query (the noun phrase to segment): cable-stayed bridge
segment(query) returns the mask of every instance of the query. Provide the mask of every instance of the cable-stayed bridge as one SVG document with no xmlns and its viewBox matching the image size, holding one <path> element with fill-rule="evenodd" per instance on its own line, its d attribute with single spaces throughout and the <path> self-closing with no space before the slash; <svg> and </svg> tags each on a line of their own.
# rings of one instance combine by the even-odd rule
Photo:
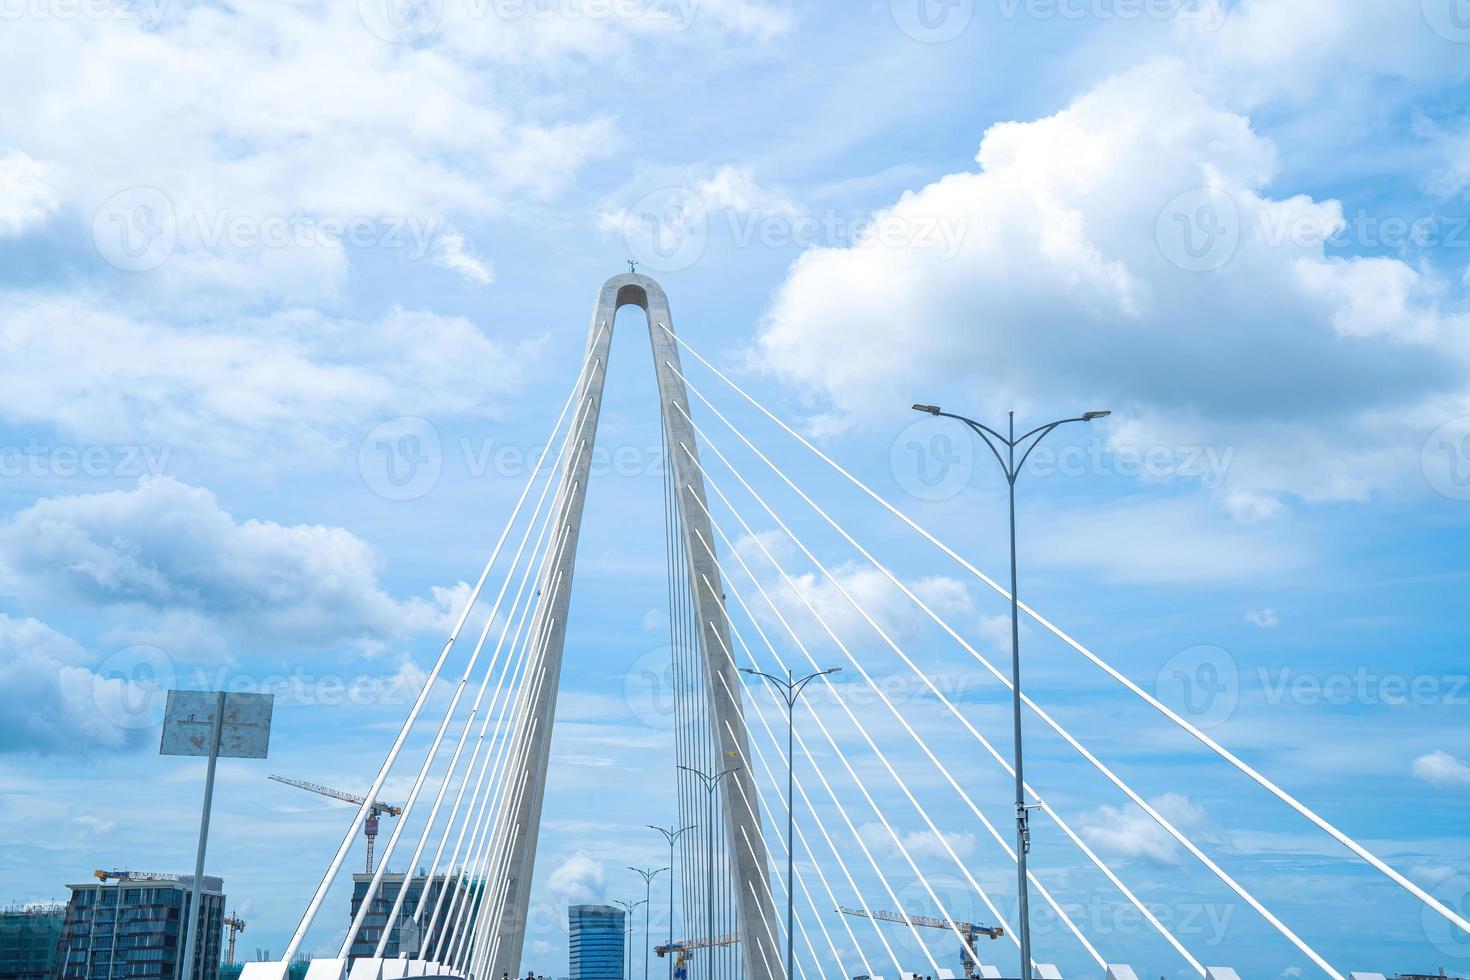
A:
<svg viewBox="0 0 1470 980">
<path fill-rule="evenodd" d="M 409 912 L 406 882 L 385 915 L 365 900 L 332 955 L 313 959 L 309 980 L 396 980 L 397 976 L 450 975 L 477 980 L 521 975 L 571 594 L 616 311 L 630 305 L 646 311 L 660 404 L 674 724 L 670 767 L 679 767 L 671 912 L 696 980 L 956 976 L 962 958 L 937 952 L 920 928 L 947 937 L 977 976 L 1019 975 L 1017 912 L 1003 890 L 1008 865 L 1014 873 L 1017 841 L 985 813 L 997 801 L 977 793 L 976 770 L 1015 776 L 1006 743 L 989 739 L 975 710 L 934 675 L 932 650 L 919 648 L 872 599 L 879 587 L 947 651 L 993 678 L 1008 698 L 1012 679 L 983 650 L 951 606 L 883 560 L 734 419 L 731 405 L 754 411 L 780 437 L 896 523 L 906 539 L 1009 602 L 1009 591 L 906 515 L 742 388 L 675 332 L 667 298 L 653 279 L 623 274 L 602 286 L 575 383 L 456 623 L 278 962 L 248 964 L 244 980 L 282 980 L 291 960 L 339 929 L 326 897 L 344 866 L 360 825 L 390 778 L 412 778 L 366 895 L 377 895 L 391 861 L 447 882 Z M 1332 842 L 1342 861 L 1369 868 L 1424 915 L 1469 938 L 1470 922 L 1027 604 L 1020 605 L 1032 628 L 1054 637 L 1135 700 L 1259 790 L 1261 804 Z M 1274 907 L 1291 888 L 1260 894 L 1030 694 L 1021 695 L 1033 724 L 1039 723 L 1109 787 L 1110 803 L 1131 802 L 1293 961 L 1346 980 L 1339 952 L 1305 935 Z M 1045 817 L 1050 846 L 1069 848 L 1104 885 L 1106 902 L 1134 915 L 1170 961 L 1165 970 L 1231 977 L 1229 943 L 1206 947 L 1158 911 L 1160 897 L 1109 864 L 1078 827 L 1074 802 L 1055 801 L 1026 783 L 1027 805 Z M 1054 919 L 1048 946 L 1065 947 L 1097 977 L 1133 977 L 1126 946 L 1114 935 L 1097 935 L 1068 894 L 1074 875 L 1027 868 L 1033 905 Z M 828 674 L 795 704 L 799 725 L 784 731 L 787 706 L 771 688 L 742 685 L 742 670 L 845 670 L 840 682 Z M 921 713 L 896 702 L 880 671 L 898 668 L 924 700 Z M 417 938 L 403 958 L 383 958 L 393 931 Z M 847 556 L 823 558 L 809 528 L 816 527 Z M 784 830 L 791 802 L 799 814 L 789 856 Z M 758 468 L 781 489 L 785 504 L 750 475 Z M 978 837 L 988 858 L 973 858 L 959 839 Z M 431 693 L 448 687 L 447 703 L 430 711 Z M 1030 963 L 1033 976 L 1058 976 L 1046 962 Z M 795 863 L 794 896 L 787 896 L 786 861 Z M 685 376 L 685 357 L 711 382 Z M 348 959 L 375 938 L 375 956 Z"/>
</svg>

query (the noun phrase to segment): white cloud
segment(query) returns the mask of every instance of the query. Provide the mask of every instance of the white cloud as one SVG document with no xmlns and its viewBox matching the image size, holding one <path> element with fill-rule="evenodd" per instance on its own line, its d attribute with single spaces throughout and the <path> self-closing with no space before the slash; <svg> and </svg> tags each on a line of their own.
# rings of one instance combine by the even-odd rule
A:
<svg viewBox="0 0 1470 980">
<path fill-rule="evenodd" d="M 78 643 L 34 618 L 17 619 L 0 613 L 0 713 L 7 721 L 0 729 L 0 751 L 32 750 L 47 753 L 86 753 L 93 750 L 120 750 L 135 747 L 150 737 L 151 709 L 161 692 L 141 676 L 102 676 L 86 665 L 92 659 Z"/>
<path fill-rule="evenodd" d="M 1206 446 L 1233 454 L 1220 483 L 1242 519 L 1267 520 L 1283 491 L 1314 500 L 1358 500 L 1380 486 L 1422 482 L 1418 454 L 1428 430 L 1470 409 L 1464 321 L 1441 311 L 1443 283 L 1394 259 L 1327 259 L 1320 239 L 1343 226 L 1339 204 L 1264 193 L 1277 172 L 1276 147 L 1253 132 L 1249 120 L 1209 101 L 1183 64 L 1163 59 L 1111 78 L 1049 118 L 995 125 L 983 136 L 977 172 L 955 173 L 901 198 L 878 217 L 892 235 L 873 234 L 852 247 L 810 249 L 794 263 L 760 329 L 757 358 L 780 377 L 823 393 L 840 412 L 869 418 L 948 387 L 986 392 L 973 411 L 1098 405 L 1119 411 L 1107 429 L 1112 445 L 1183 451 Z M 941 217 L 964 223 L 965 233 L 952 259 L 925 235 Z M 922 323 L 922 330 L 894 329 L 901 323 Z"/>
<path fill-rule="evenodd" d="M 1246 620 L 1263 629 L 1273 629 L 1279 627 L 1280 619 L 1276 610 L 1269 608 L 1249 611 L 1245 614 Z"/>
<path fill-rule="evenodd" d="M 136 489 L 42 499 L 0 526 L 0 567 L 8 590 L 27 596 L 41 595 L 102 607 L 132 608 L 214 623 L 241 645 L 265 643 L 315 647 L 442 627 L 448 608 L 465 588 L 441 590 L 433 600 L 394 601 L 377 581 L 378 557 L 368 544 L 342 528 L 313 525 L 285 525 L 254 519 L 236 521 L 209 491 L 165 477 L 143 479 Z M 166 652 L 177 660 L 201 660 L 197 648 L 179 649 L 187 634 L 171 639 Z"/>
<path fill-rule="evenodd" d="M 1442 750 L 1436 750 L 1416 758 L 1412 765 L 1412 772 L 1415 777 L 1432 785 L 1444 788 L 1455 788 L 1470 787 L 1470 765 Z"/>
<path fill-rule="evenodd" d="M 832 579 L 817 571 L 792 574 L 791 548 L 765 533 L 760 537 L 790 575 L 789 587 L 751 538 L 743 538 L 736 544 L 752 568 L 770 577 L 762 582 L 765 590 L 790 625 L 799 632 L 806 643 L 830 643 L 822 621 L 847 644 L 883 642 L 856 606 L 860 606 L 894 641 L 902 644 L 930 621 L 927 615 L 877 568 L 864 562 L 848 562 L 828 569 Z M 943 619 L 952 624 L 974 613 L 972 600 L 964 584 L 947 576 L 937 575 L 906 581 L 904 585 Z M 775 623 L 768 605 L 754 593 L 746 598 L 756 615 Z"/>
<path fill-rule="evenodd" d="M 975 836 L 967 832 L 943 832 L 943 843 L 934 832 L 927 830 L 898 833 L 898 844 L 880 822 L 869 822 L 860 826 L 859 831 L 865 842 L 872 850 L 900 861 L 902 854 L 899 845 L 914 859 L 946 862 L 951 861 L 950 852 L 964 860 L 974 852 Z"/>
<path fill-rule="evenodd" d="M 439 233 L 435 239 L 434 261 L 462 276 L 466 281 L 479 285 L 490 285 L 494 280 L 494 272 L 488 263 L 469 252 L 463 235 L 454 231 L 447 230 Z"/>
<path fill-rule="evenodd" d="M 48 181 L 48 168 L 21 151 L 0 147 L 0 237 L 20 235 L 43 222 L 57 207 L 60 200 Z"/>
<path fill-rule="evenodd" d="M 1184 853 L 1174 838 L 1146 813 L 1136 806 L 1117 807 L 1104 805 L 1080 818 L 1082 834 L 1091 845 L 1109 854 L 1127 858 L 1135 858 L 1162 865 L 1179 864 Z M 1192 831 L 1204 828 L 1206 816 L 1203 806 L 1194 804 L 1185 796 L 1175 793 L 1167 793 L 1148 802 L 1183 833 L 1198 841 Z"/>
<path fill-rule="evenodd" d="M 287 450 L 329 451 L 357 441 L 371 424 L 391 416 L 484 410 L 486 399 L 516 391 L 540 347 L 539 342 L 508 344 L 491 340 L 465 318 L 397 308 L 373 324 L 336 319 L 302 310 L 251 319 L 180 326 L 130 316 L 76 299 L 0 296 L 0 341 L 11 354 L 0 365 L 0 414 L 16 422 L 54 425 L 64 433 L 95 440 L 144 441 L 157 446 L 200 445 L 226 455 L 270 459 Z"/>
<path fill-rule="evenodd" d="M 584 903 L 602 901 L 606 881 L 606 872 L 603 863 L 595 859 L 587 851 L 578 851 L 553 869 L 547 880 L 547 888 L 551 894 L 568 903 Z"/>
</svg>

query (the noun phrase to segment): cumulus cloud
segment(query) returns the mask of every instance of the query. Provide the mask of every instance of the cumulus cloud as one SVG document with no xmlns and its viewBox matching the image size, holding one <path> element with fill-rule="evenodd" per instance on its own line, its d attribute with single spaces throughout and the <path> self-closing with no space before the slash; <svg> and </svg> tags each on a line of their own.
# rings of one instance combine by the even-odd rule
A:
<svg viewBox="0 0 1470 980">
<path fill-rule="evenodd" d="M 20 235 L 43 222 L 56 208 L 59 202 L 57 193 L 48 182 L 48 168 L 19 150 L 0 148 L 0 237 Z"/>
<path fill-rule="evenodd" d="M 898 860 L 903 856 L 900 847 L 916 860 L 951 861 L 950 852 L 963 860 L 973 853 L 976 839 L 973 834 L 966 832 L 943 833 L 943 841 L 933 832 L 928 830 L 899 833 L 897 843 L 881 823 L 870 822 L 859 826 L 859 832 L 867 845 L 876 852 Z"/>
<path fill-rule="evenodd" d="M 856 246 L 810 249 L 795 262 L 759 330 L 756 357 L 772 373 L 825 395 L 838 411 L 863 419 L 951 386 L 985 391 L 977 410 L 1035 406 L 1113 407 L 1109 447 L 1233 450 L 1218 491 L 1251 503 L 1240 516 L 1270 519 L 1274 498 L 1290 492 L 1311 500 L 1359 500 L 1379 486 L 1419 479 L 1419 452 L 1428 430 L 1470 410 L 1464 319 L 1444 311 L 1442 288 L 1431 274 L 1390 258 L 1328 258 L 1322 242 L 1344 226 L 1339 204 L 1265 192 L 1277 173 L 1276 149 L 1242 116 L 1211 101 L 1182 63 L 1160 59 L 1107 80 L 1052 117 L 995 125 L 982 138 L 976 171 L 953 174 L 902 197 Z M 925 236 L 941 216 L 964 222 L 965 232 L 953 257 Z M 923 323 L 923 330 L 895 330 L 899 323 Z"/>
<path fill-rule="evenodd" d="M 547 882 L 547 888 L 555 896 L 568 903 L 585 903 L 602 901 L 606 880 L 606 872 L 603 863 L 595 859 L 587 851 L 578 851 L 552 870 Z"/>
<path fill-rule="evenodd" d="M 85 753 L 95 750 L 121 750 L 135 747 L 156 734 L 148 730 L 161 690 L 144 675 L 102 675 L 88 666 L 92 658 L 78 643 L 38 620 L 0 615 L 0 714 L 7 720 L 0 728 L 0 751 L 28 750 L 49 753 Z"/>
<path fill-rule="evenodd" d="M 1134 806 L 1118 807 L 1104 805 L 1082 817 L 1080 821 L 1082 834 L 1089 844 L 1101 851 L 1124 858 L 1138 859 L 1161 865 L 1173 865 L 1181 862 L 1184 852 L 1175 840 L 1144 811 Z M 1192 803 L 1186 796 L 1175 793 L 1166 793 L 1148 802 L 1182 832 L 1198 840 L 1194 832 L 1204 828 L 1207 819 L 1204 806 Z"/>
<path fill-rule="evenodd" d="M 1470 765 L 1442 750 L 1436 750 L 1416 758 L 1411 766 L 1414 777 L 1435 786 L 1445 788 L 1459 788 L 1470 787 Z"/>
<path fill-rule="evenodd" d="M 87 438 L 207 447 L 222 454 L 271 458 L 291 449 L 322 451 L 356 441 L 371 424 L 397 415 L 486 410 L 489 398 L 514 392 L 540 349 L 540 342 L 502 343 L 490 339 L 465 318 L 397 308 L 371 324 L 338 319 L 302 310 L 247 320 L 197 323 L 186 327 L 130 316 L 77 299 L 0 296 L 0 341 L 11 354 L 0 367 L 0 414 L 18 423 L 55 424 L 62 432 Z"/>
<path fill-rule="evenodd" d="M 312 647 L 398 635 L 407 630 L 438 628 L 466 587 L 442 590 L 430 599 L 396 602 L 377 580 L 379 560 L 371 546 L 344 529 L 317 525 L 286 525 L 254 519 L 236 520 L 208 490 L 163 477 L 143 479 L 136 489 L 42 499 L 0 525 L 0 565 L 7 589 L 28 596 L 43 594 L 92 605 L 141 608 L 195 622 L 205 618 L 244 643 L 267 642 Z M 197 651 L 174 649 L 169 654 L 197 659 Z"/>
<path fill-rule="evenodd" d="M 770 577 L 761 584 L 783 617 L 810 642 L 831 642 L 821 624 L 825 622 L 845 643 L 882 641 L 853 603 L 859 605 L 896 643 L 913 637 L 924 624 L 931 622 L 926 614 L 877 568 L 865 562 L 848 562 L 828 568 L 832 579 L 818 571 L 793 573 L 795 551 L 787 541 L 773 533 L 761 533 L 758 537 L 744 536 L 735 545 L 752 569 Z M 948 576 L 936 575 L 904 581 L 905 586 L 942 618 L 954 624 L 975 611 L 966 585 Z M 777 623 L 764 599 L 753 596 L 746 597 L 756 615 Z M 790 576 L 790 586 L 772 566 L 765 550 L 773 554 Z"/>
</svg>

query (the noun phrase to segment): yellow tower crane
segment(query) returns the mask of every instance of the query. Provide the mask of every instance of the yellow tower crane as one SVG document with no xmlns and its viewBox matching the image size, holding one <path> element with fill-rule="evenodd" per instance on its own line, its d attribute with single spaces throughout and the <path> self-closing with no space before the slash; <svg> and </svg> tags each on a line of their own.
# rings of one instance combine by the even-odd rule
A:
<svg viewBox="0 0 1470 980">
<path fill-rule="evenodd" d="M 367 839 L 366 852 L 366 873 L 372 874 L 375 839 L 379 829 L 379 817 L 385 815 L 395 817 L 401 816 L 402 807 L 377 801 L 373 801 L 368 815 L 363 824 L 364 835 Z M 302 780 L 271 774 L 269 779 L 337 800 L 361 806 L 365 801 L 365 797 Z"/>
</svg>

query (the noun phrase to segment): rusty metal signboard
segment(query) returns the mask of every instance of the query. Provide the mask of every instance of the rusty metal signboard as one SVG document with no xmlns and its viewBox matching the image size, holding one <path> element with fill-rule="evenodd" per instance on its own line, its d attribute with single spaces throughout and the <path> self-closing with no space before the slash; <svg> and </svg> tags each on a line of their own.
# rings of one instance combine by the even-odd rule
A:
<svg viewBox="0 0 1470 980">
<path fill-rule="evenodd" d="M 273 694 L 201 692 L 169 690 L 161 742 L 160 755 L 209 757 L 221 699 L 224 707 L 223 723 L 219 727 L 218 757 L 263 759 L 267 757 L 273 706 Z"/>
</svg>

